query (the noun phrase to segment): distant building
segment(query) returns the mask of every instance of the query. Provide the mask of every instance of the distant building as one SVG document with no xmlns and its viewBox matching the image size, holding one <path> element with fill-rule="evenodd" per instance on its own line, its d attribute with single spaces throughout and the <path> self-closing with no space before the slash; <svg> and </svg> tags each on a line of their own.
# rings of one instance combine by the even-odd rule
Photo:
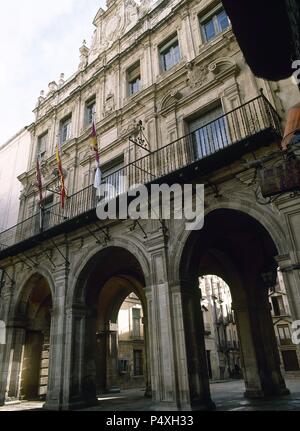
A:
<svg viewBox="0 0 300 431">
<path fill-rule="evenodd" d="M 120 310 L 118 318 L 118 354 L 119 384 L 122 389 L 133 387 L 145 387 L 145 347 L 144 338 L 143 315 L 143 311 L 141 303 L 138 297 L 133 292 L 124 302 Z"/>
<path fill-rule="evenodd" d="M 234 314 L 232 308 L 232 300 L 229 287 L 222 279 L 214 275 L 208 275 L 200 279 L 200 286 L 202 293 L 202 308 L 204 320 L 205 335 L 205 339 L 209 377 L 213 380 L 219 380 L 235 377 L 241 377 L 241 369 L 239 345 L 237 327 L 234 318 Z"/>
<path fill-rule="evenodd" d="M 5 230 L 17 224 L 19 212 L 20 203 L 19 199 L 22 188 L 23 188 L 17 177 L 27 169 L 29 155 L 31 140 L 31 136 L 25 127 L 8 141 L 4 145 L 0 146 L 0 232 Z"/>
<path fill-rule="evenodd" d="M 283 279 L 282 273 L 278 271 L 278 281 L 275 289 L 270 292 L 270 299 L 273 322 L 280 355 L 281 365 L 282 370 L 286 373 L 296 373 L 300 375 L 300 352 L 296 345 L 292 341 L 292 332 L 291 325 L 294 319 L 292 318 L 287 295 Z"/>
</svg>

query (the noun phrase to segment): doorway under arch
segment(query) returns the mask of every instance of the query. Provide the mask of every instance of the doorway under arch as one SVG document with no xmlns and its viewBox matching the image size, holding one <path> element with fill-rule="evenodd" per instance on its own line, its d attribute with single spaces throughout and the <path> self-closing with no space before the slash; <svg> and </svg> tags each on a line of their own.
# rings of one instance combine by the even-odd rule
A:
<svg viewBox="0 0 300 431">
<path fill-rule="evenodd" d="M 48 388 L 50 349 L 51 316 L 52 304 L 52 293 L 48 282 L 45 277 L 39 274 L 35 274 L 28 280 L 23 289 L 16 308 L 14 320 L 14 341 L 13 358 L 12 362 L 9 382 L 8 399 L 33 400 L 45 400 L 48 392 Z"/>
<path fill-rule="evenodd" d="M 180 269 L 181 289 L 182 293 L 184 322 L 186 337 L 189 341 L 186 345 L 187 352 L 191 399 L 195 406 L 203 396 L 209 397 L 209 371 L 207 365 L 205 342 L 205 329 L 202 312 L 199 320 L 199 304 L 201 300 L 201 294 L 199 288 L 199 278 L 208 274 L 213 274 L 221 278 L 230 287 L 234 312 L 239 334 L 241 357 L 241 366 L 245 382 L 246 389 L 245 396 L 255 398 L 288 393 L 280 368 L 280 361 L 269 304 L 268 293 L 272 283 L 276 284 L 277 272 L 277 264 L 275 258 L 278 254 L 275 244 L 270 234 L 258 221 L 241 211 L 226 209 L 217 209 L 206 215 L 204 228 L 200 231 L 191 233 L 185 244 L 181 258 Z"/>
<path fill-rule="evenodd" d="M 151 395 L 150 382 L 150 375 L 148 367 L 147 306 L 145 291 L 145 276 L 138 259 L 126 249 L 119 247 L 109 247 L 96 254 L 85 266 L 79 277 L 75 292 L 73 312 L 75 323 L 73 330 L 73 340 L 77 340 L 73 348 L 71 375 L 71 404 L 77 403 L 92 404 L 96 403 L 101 394 L 109 392 L 119 392 L 122 388 L 122 373 L 119 352 L 119 334 L 118 323 L 121 307 L 129 296 L 134 295 L 140 305 L 142 318 L 141 320 L 144 345 L 143 349 L 133 349 L 137 351 L 143 351 L 143 372 L 145 380 L 145 395 Z"/>
</svg>

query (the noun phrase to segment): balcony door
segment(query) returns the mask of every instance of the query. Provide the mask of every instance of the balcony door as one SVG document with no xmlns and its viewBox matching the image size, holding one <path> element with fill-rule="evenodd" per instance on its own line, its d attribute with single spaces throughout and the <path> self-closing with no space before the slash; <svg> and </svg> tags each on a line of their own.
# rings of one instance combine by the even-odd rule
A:
<svg viewBox="0 0 300 431">
<path fill-rule="evenodd" d="M 123 169 L 124 165 L 124 156 L 116 159 L 110 162 L 102 168 L 103 176 L 103 183 L 109 184 L 112 188 L 106 197 L 109 200 L 116 198 L 119 195 L 125 192 L 126 185 L 124 181 L 124 173 Z"/>
<path fill-rule="evenodd" d="M 221 106 L 219 106 L 209 111 L 189 123 L 189 129 L 192 139 L 194 156 L 195 160 L 198 160 L 206 157 L 224 148 L 229 145 L 229 134 L 226 119 L 223 115 L 223 110 Z"/>
</svg>

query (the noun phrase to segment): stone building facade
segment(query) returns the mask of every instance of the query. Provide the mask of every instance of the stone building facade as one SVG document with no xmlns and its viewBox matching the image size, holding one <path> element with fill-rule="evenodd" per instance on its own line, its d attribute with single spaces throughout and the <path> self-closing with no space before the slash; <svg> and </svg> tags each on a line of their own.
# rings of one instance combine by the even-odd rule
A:
<svg viewBox="0 0 300 431">
<path fill-rule="evenodd" d="M 0 146 L 0 180 L 1 184 L 0 191 L 0 232 L 5 230 L 15 225 L 18 219 L 20 199 L 20 194 L 22 190 L 22 186 L 18 180 L 17 177 L 27 169 L 31 141 L 30 134 L 27 129 L 23 129 L 19 132 L 7 142 Z"/>
<path fill-rule="evenodd" d="M 212 275 L 208 275 L 200 279 L 200 287 L 202 294 L 202 299 L 201 303 L 204 321 L 205 340 L 209 377 L 213 380 L 221 380 L 233 378 L 241 378 L 241 361 L 237 326 L 234 319 L 234 314 L 232 308 L 232 300 L 229 286 L 219 277 Z"/>
<path fill-rule="evenodd" d="M 293 330 L 292 328 L 293 318 L 291 315 L 288 298 L 281 272 L 278 272 L 278 281 L 274 289 L 270 293 L 270 301 L 274 327 L 278 346 L 280 354 L 281 366 L 284 373 L 288 375 L 300 376 L 300 351 L 292 341 L 292 334 Z"/>
<path fill-rule="evenodd" d="M 120 310 L 118 318 L 118 367 L 119 373 L 118 384 L 120 389 L 139 388 L 145 388 L 145 343 L 144 339 L 143 310 L 142 305 L 139 299 L 135 294 L 131 294 L 125 301 Z"/>
<path fill-rule="evenodd" d="M 214 1 L 166 0 L 154 3 L 145 0 L 139 6 L 132 0 L 110 0 L 105 11 L 100 9 L 94 21 L 95 29 L 92 46 L 81 46 L 79 69 L 71 78 L 49 83 L 49 92 L 40 96 L 35 112 L 37 118 L 29 130 L 31 135 L 30 160 L 27 170 L 19 178 L 23 187 L 18 226 L 0 235 L 0 266 L 5 271 L 1 290 L 0 317 L 7 325 L 6 346 L 0 346 L 0 403 L 9 399 L 34 398 L 43 393 L 46 397 L 45 408 L 54 410 L 75 408 L 96 402 L 98 393 L 114 387 L 118 371 L 117 361 L 108 366 L 109 348 L 115 345 L 117 318 L 121 304 L 132 293 L 138 296 L 143 306 L 145 337 L 145 371 L 147 394 L 152 397 L 154 408 L 179 410 L 212 408 L 206 357 L 204 324 L 200 306 L 199 277 L 209 274 L 220 276 L 230 286 L 239 336 L 247 397 L 261 397 L 287 393 L 282 375 L 264 274 L 281 268 L 294 321 L 300 318 L 300 200 L 298 195 L 283 195 L 274 202 L 265 201 L 259 194 L 254 160 L 263 159 L 267 165 L 282 159 L 279 147 L 288 109 L 298 101 L 297 88 L 289 81 L 269 83 L 254 77 L 245 63 L 220 4 Z M 114 184 L 119 192 L 125 191 L 128 184 L 160 182 L 205 184 L 205 225 L 200 231 L 186 231 L 185 220 L 151 220 L 135 223 L 131 220 L 97 220 L 96 213 L 97 197 L 92 184 L 94 179 L 94 158 L 89 145 L 93 115 L 96 122 L 102 169 L 105 181 Z M 68 197 L 64 210 L 59 203 L 55 149 L 58 138 L 61 144 Z M 43 159 L 45 208 L 43 229 L 40 229 L 35 164 L 38 152 Z M 125 175 L 128 183 L 120 179 Z"/>
</svg>

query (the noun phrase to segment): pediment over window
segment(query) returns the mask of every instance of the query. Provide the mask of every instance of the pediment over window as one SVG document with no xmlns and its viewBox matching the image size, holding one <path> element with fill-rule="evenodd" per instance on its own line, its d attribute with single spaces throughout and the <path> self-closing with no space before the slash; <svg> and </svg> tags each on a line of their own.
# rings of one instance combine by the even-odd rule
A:
<svg viewBox="0 0 300 431">
<path fill-rule="evenodd" d="M 161 105 L 161 110 L 164 110 L 175 105 L 183 96 L 181 92 L 178 90 L 173 90 L 165 95 L 162 100 Z"/>
<path fill-rule="evenodd" d="M 238 74 L 239 70 L 239 66 L 237 65 L 235 61 L 230 58 L 221 58 L 214 61 L 208 66 L 208 70 L 214 74 L 216 76 L 223 74 L 223 73 Z"/>
</svg>

